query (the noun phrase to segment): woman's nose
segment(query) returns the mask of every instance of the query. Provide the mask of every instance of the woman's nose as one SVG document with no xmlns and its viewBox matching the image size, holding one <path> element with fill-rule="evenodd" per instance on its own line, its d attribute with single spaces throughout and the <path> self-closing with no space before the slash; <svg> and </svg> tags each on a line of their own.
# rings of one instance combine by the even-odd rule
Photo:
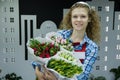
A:
<svg viewBox="0 0 120 80">
<path fill-rule="evenodd" d="M 79 17 L 76 19 L 79 21 L 81 21 L 81 18 Z"/>
</svg>

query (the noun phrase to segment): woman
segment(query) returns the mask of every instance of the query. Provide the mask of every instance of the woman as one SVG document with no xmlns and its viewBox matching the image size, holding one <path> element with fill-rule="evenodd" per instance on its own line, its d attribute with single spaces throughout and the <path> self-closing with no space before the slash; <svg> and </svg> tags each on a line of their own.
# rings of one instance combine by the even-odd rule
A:
<svg viewBox="0 0 120 80">
<path fill-rule="evenodd" d="M 77 75 L 77 80 L 88 80 L 89 75 L 92 68 L 92 66 L 94 63 L 96 59 L 98 51 L 98 47 L 97 44 L 100 40 L 100 32 L 99 19 L 97 14 L 96 11 L 91 8 L 87 3 L 83 2 L 78 2 L 74 4 L 73 4 L 71 8 L 70 8 L 68 12 L 61 22 L 60 25 L 60 29 L 63 29 L 61 30 L 60 30 L 56 33 L 59 33 L 62 37 L 66 39 L 67 38 L 73 43 L 74 49 L 74 53 L 73 53 L 76 57 L 77 58 L 80 60 L 84 67 L 84 69 L 83 73 L 78 76 Z M 41 80 L 42 77 L 46 78 L 44 75 L 46 75 L 44 74 L 43 73 L 41 78 L 41 75 L 39 70 L 38 72 L 38 67 L 36 67 L 36 74 L 38 78 L 39 80 Z M 55 80 L 57 79 L 53 74 L 47 70 L 46 69 L 47 73 L 49 72 L 49 75 L 53 78 L 48 80 Z M 82 55 L 82 57 L 80 56 L 78 55 Z M 43 80 L 47 80 L 48 79 L 44 79 Z M 40 79 L 39 78 L 40 77 L 40 78 Z"/>
</svg>

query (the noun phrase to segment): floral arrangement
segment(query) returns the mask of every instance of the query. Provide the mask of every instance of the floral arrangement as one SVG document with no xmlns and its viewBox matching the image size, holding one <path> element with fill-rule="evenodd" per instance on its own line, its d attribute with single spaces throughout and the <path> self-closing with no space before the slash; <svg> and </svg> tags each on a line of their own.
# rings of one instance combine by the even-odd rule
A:
<svg viewBox="0 0 120 80">
<path fill-rule="evenodd" d="M 75 65 L 71 63 L 66 62 L 65 60 L 59 59 L 51 58 L 48 63 L 47 66 L 49 68 L 53 69 L 59 73 L 61 75 L 65 77 L 63 78 L 67 77 L 65 78 L 72 78 L 75 76 L 73 75 L 79 74 L 83 71 L 81 66 Z"/>
<path fill-rule="evenodd" d="M 60 36 L 57 36 L 56 33 L 52 32 L 52 33 L 47 34 L 45 38 L 38 37 L 28 40 L 27 44 L 28 52 L 32 54 L 36 59 L 46 65 L 47 68 L 52 71 L 62 79 L 64 78 L 68 78 L 72 79 L 74 77 L 75 78 L 77 78 L 73 76 L 76 76 L 78 74 L 82 73 L 83 72 L 83 68 L 81 67 L 83 67 L 79 60 L 77 60 L 74 56 L 72 52 L 73 51 L 73 47 L 71 43 L 70 43 L 68 39 L 64 39 Z"/>
<path fill-rule="evenodd" d="M 33 38 L 29 40 L 28 39 L 27 45 L 28 53 L 30 53 L 33 57 L 34 59 L 38 61 L 42 64 L 45 64 L 49 59 L 50 58 L 54 56 L 54 54 L 55 56 L 57 52 L 60 51 L 60 46 L 54 43 L 49 40 L 45 39 L 47 38 L 35 37 L 37 38 Z"/>
<path fill-rule="evenodd" d="M 39 41 L 35 39 L 31 39 L 29 43 L 29 45 L 34 51 L 34 55 L 44 58 L 48 58 L 55 55 L 57 52 L 58 50 L 59 52 L 60 48 L 59 46 L 54 44 L 55 43 L 49 42 L 39 42 Z"/>
<path fill-rule="evenodd" d="M 65 51 L 59 51 L 57 55 L 60 57 L 72 62 L 77 62 L 77 60 L 72 53 Z"/>
<path fill-rule="evenodd" d="M 52 68 L 52 71 L 58 74 L 61 78 L 62 79 L 66 78 L 67 79 L 71 79 L 75 78 L 75 76 L 83 72 L 82 64 L 79 62 L 80 61 L 76 59 L 70 52 L 66 51 L 59 51 L 56 56 L 53 57 L 48 61 L 46 67 L 47 65 L 47 68 L 51 70 Z"/>
<path fill-rule="evenodd" d="M 68 51 L 73 51 L 73 48 L 72 43 L 70 43 L 69 39 L 65 39 L 61 37 L 63 36 L 58 35 L 60 36 L 56 35 L 56 33 L 54 32 L 50 32 L 52 33 L 49 33 L 45 36 L 47 36 L 47 39 L 49 39 L 59 45 L 63 48 L 67 50 Z"/>
</svg>

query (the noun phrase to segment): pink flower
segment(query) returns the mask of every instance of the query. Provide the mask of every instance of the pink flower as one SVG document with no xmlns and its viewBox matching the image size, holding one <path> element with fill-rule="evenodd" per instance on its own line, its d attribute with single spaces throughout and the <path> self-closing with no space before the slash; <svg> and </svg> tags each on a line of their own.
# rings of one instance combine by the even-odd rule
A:
<svg viewBox="0 0 120 80">
<path fill-rule="evenodd" d="M 60 43 L 61 39 L 60 38 L 56 38 L 55 42 L 56 41 L 58 43 Z"/>
<path fill-rule="evenodd" d="M 66 44 L 66 39 L 61 39 L 61 44 Z"/>
</svg>

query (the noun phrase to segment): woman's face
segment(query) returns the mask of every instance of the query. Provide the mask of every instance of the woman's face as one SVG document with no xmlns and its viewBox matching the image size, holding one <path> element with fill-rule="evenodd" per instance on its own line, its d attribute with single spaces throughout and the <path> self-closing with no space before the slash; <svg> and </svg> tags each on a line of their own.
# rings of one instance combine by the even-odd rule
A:
<svg viewBox="0 0 120 80">
<path fill-rule="evenodd" d="M 85 8 L 77 8 L 73 9 L 71 16 L 71 20 L 74 31 L 75 30 L 79 31 L 83 31 L 84 30 L 85 31 L 89 21 L 88 12 L 89 11 Z"/>
</svg>

